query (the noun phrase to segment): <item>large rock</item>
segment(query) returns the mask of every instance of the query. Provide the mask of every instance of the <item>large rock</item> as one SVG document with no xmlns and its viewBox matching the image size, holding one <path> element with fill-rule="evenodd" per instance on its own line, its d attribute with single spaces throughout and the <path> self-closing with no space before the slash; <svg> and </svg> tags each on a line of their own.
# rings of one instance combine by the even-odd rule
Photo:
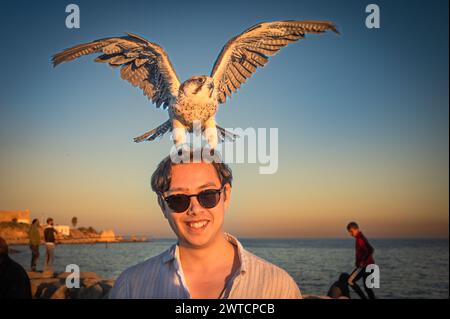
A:
<svg viewBox="0 0 450 319">
<path fill-rule="evenodd" d="M 68 293 L 68 289 L 65 285 L 61 285 L 52 295 L 50 298 L 51 299 L 67 299 Z"/>
<path fill-rule="evenodd" d="M 82 279 L 82 285 L 87 288 L 89 288 L 97 284 L 98 282 L 99 284 L 99 280 L 94 278 L 86 278 Z"/>
<path fill-rule="evenodd" d="M 97 284 L 90 287 L 81 287 L 80 289 L 79 296 L 78 294 L 79 299 L 100 299 L 102 298 L 104 293 L 102 287 L 98 284 Z"/>
<path fill-rule="evenodd" d="M 115 281 L 113 280 L 103 280 L 99 282 L 99 285 L 102 287 L 104 295 L 103 294 L 103 298 L 108 298 L 109 293 L 112 288 L 114 285 Z"/>
<path fill-rule="evenodd" d="M 29 271 L 31 272 L 27 272 L 28 276 L 31 279 L 29 280 L 39 279 L 48 278 L 52 278 L 54 277 L 54 273 L 52 271 L 38 272 L 33 272 Z"/>
<path fill-rule="evenodd" d="M 94 299 L 107 298 L 109 292 L 113 286 L 115 281 L 113 280 L 104 280 L 94 272 L 80 272 L 80 288 L 67 288 L 66 283 L 66 279 L 69 274 L 68 272 L 60 273 L 50 278 L 45 278 L 46 276 L 38 272 L 29 272 L 32 294 L 33 298 L 44 299 Z"/>
<path fill-rule="evenodd" d="M 94 272 L 80 272 L 80 278 L 85 279 L 94 279 L 101 280 L 101 277 L 99 276 Z"/>
<path fill-rule="evenodd" d="M 49 283 L 45 282 L 40 284 L 37 288 L 36 292 L 34 296 L 35 298 L 44 299 L 50 299 L 52 296 L 60 287 L 59 281 L 56 283 Z"/>
<path fill-rule="evenodd" d="M 92 279 L 101 280 L 101 277 L 96 274 L 97 273 L 91 272 L 80 272 L 80 279 Z M 74 273 L 68 272 L 62 272 L 57 275 L 57 278 L 62 279 L 66 279 L 68 275 L 72 274 Z"/>
<path fill-rule="evenodd" d="M 48 279 L 44 278 L 39 278 L 41 279 L 36 279 L 30 280 L 31 291 L 33 297 L 40 298 L 44 289 L 44 288 L 48 288 L 50 286 L 57 286 L 60 284 L 60 280 L 56 278 L 52 278 Z"/>
</svg>

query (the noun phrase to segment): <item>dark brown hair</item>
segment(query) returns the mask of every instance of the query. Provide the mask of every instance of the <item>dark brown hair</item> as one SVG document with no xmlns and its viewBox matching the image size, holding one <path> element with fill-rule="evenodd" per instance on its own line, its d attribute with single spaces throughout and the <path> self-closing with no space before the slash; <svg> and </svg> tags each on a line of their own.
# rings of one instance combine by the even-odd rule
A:
<svg viewBox="0 0 450 319">
<path fill-rule="evenodd" d="M 181 164 L 183 163 L 174 163 L 169 155 L 158 164 L 158 165 L 155 171 L 152 175 L 151 180 L 151 188 L 155 193 L 160 194 L 169 190 L 171 181 L 171 172 L 172 166 Z M 209 163 L 209 160 L 207 163 L 211 164 L 215 169 L 220 181 L 222 186 L 223 186 L 229 183 L 231 187 L 233 177 L 232 176 L 232 172 L 228 165 L 220 161 L 213 161 Z M 190 158 L 191 159 L 193 158 L 193 154 L 191 151 Z M 201 162 L 207 162 L 202 159 Z"/>
<path fill-rule="evenodd" d="M 347 226 L 347 228 L 348 232 L 349 230 L 354 228 L 355 229 L 359 229 L 359 227 L 357 223 L 355 222 L 350 222 Z"/>
</svg>

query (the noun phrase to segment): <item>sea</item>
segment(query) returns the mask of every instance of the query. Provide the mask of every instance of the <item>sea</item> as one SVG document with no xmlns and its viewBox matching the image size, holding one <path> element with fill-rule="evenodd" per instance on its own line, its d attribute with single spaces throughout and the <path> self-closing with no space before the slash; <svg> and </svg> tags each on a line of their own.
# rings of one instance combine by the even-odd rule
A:
<svg viewBox="0 0 450 319">
<path fill-rule="evenodd" d="M 371 239 L 370 241 L 375 250 L 375 261 L 379 271 L 379 288 L 375 289 L 376 298 L 398 299 L 418 299 L 449 299 L 449 239 Z M 336 281 L 342 272 L 351 273 L 354 265 L 354 239 L 239 239 L 245 248 L 256 255 L 284 269 L 292 276 L 299 286 L 302 294 L 315 295 L 326 295 L 331 284 Z M 105 279 L 116 279 L 123 270 L 160 253 L 175 243 L 175 239 L 155 239 L 148 242 L 132 243 L 62 245 L 57 245 L 54 267 L 56 271 L 64 271 L 69 264 L 77 264 L 81 271 L 95 272 Z M 10 256 L 29 271 L 31 254 L 28 247 L 20 245 L 11 247 L 17 251 Z M 38 266 L 38 270 L 43 268 L 46 247 L 41 246 L 40 251 L 41 255 Z M 353 293 L 351 297 L 358 298 Z"/>
</svg>

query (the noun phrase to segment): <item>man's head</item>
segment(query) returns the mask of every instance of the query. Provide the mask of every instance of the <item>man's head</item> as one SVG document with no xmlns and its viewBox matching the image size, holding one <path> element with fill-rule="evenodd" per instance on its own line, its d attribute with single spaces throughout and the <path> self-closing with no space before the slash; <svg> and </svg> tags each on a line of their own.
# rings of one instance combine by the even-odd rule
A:
<svg viewBox="0 0 450 319">
<path fill-rule="evenodd" d="M 355 222 L 350 222 L 347 226 L 347 231 L 349 232 L 350 236 L 355 237 L 359 234 L 359 227 L 357 223 Z"/>
<path fill-rule="evenodd" d="M 204 247 L 211 243 L 223 233 L 224 212 L 228 208 L 230 200 L 232 177 L 231 169 L 225 164 L 216 162 L 208 163 L 203 161 L 177 164 L 172 162 L 170 157 L 166 157 L 158 166 L 152 176 L 151 183 L 152 188 L 158 196 L 158 202 L 171 227 L 179 239 L 180 243 L 192 247 Z"/>
<path fill-rule="evenodd" d="M 54 222 L 52 218 L 48 218 L 47 220 L 47 224 L 51 226 L 53 226 Z"/>
<path fill-rule="evenodd" d="M 35 226 L 39 226 L 39 221 L 36 217 L 34 220 L 33 218 L 32 225 Z"/>
</svg>

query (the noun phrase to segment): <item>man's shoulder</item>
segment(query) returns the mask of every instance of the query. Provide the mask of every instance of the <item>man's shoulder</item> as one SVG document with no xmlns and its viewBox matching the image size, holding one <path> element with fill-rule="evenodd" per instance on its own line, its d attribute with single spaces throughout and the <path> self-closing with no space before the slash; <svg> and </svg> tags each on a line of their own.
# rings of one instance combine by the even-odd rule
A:
<svg viewBox="0 0 450 319">
<path fill-rule="evenodd" d="M 170 251 L 170 248 L 165 251 L 155 256 L 128 268 L 121 273 L 117 279 L 109 295 L 109 297 L 113 299 L 132 298 L 141 298 L 149 293 L 149 289 L 158 283 L 158 281 L 165 277 L 163 272 L 168 270 L 163 266 Z"/>
<path fill-rule="evenodd" d="M 364 241 L 368 241 L 367 237 L 360 231 L 359 234 L 359 236 L 358 236 L 360 239 Z"/>
<path fill-rule="evenodd" d="M 246 280 L 260 282 L 262 290 L 272 291 L 273 294 L 268 296 L 264 295 L 264 298 L 279 298 L 288 299 L 295 298 L 293 299 L 301 298 L 301 292 L 296 282 L 288 272 L 282 268 L 266 260 L 247 251 L 246 250 L 247 268 L 247 274 L 250 277 Z"/>
</svg>

